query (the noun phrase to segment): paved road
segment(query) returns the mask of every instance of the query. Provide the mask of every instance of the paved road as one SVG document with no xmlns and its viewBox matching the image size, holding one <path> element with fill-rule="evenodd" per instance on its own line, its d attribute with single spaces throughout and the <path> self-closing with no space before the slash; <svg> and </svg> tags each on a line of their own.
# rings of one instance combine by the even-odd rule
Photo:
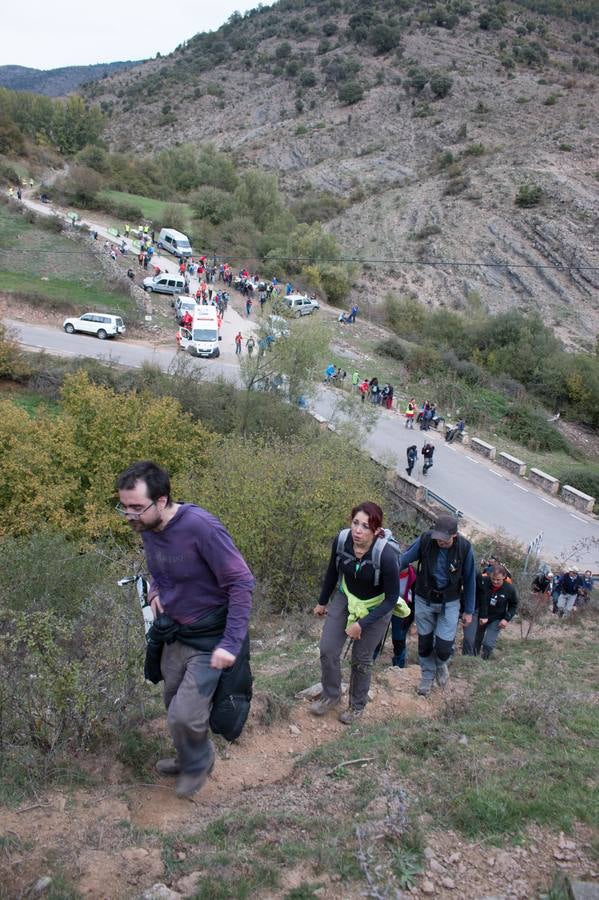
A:
<svg viewBox="0 0 599 900">
<path fill-rule="evenodd" d="M 120 339 L 102 341 L 91 335 L 74 334 L 69 336 L 61 329 L 24 323 L 21 321 L 4 319 L 10 334 L 24 347 L 34 350 L 45 350 L 50 354 L 76 358 L 87 357 L 124 366 L 130 368 L 140 368 L 145 363 L 150 362 L 164 371 L 168 371 L 181 351 L 143 342 L 130 343 Z M 221 357 L 217 359 L 198 359 L 187 355 L 188 359 L 205 372 L 207 377 L 213 379 L 221 376 L 231 381 L 239 382 L 239 366 L 237 362 L 227 361 Z"/>
<path fill-rule="evenodd" d="M 514 479 L 502 470 L 472 455 L 468 448 L 450 446 L 434 431 L 429 434 L 436 447 L 434 468 L 422 481 L 435 492 L 464 512 L 467 517 L 487 529 L 496 529 L 526 544 L 540 532 L 544 533 L 543 556 L 557 562 L 574 543 L 595 537 L 598 545 L 577 553 L 576 562 L 584 568 L 599 570 L 599 524 L 594 518 L 574 511 L 554 498 L 548 498 L 521 479 Z M 58 355 L 90 357 L 136 368 L 149 361 L 167 371 L 177 352 L 143 343 L 132 343 L 121 340 L 103 342 L 92 336 L 66 334 L 61 330 L 12 320 L 6 322 L 15 338 L 25 346 Z M 367 437 L 366 448 L 374 457 L 386 463 L 394 455 L 398 471 L 403 471 L 406 447 L 413 442 L 422 447 L 424 434 L 417 430 L 405 430 L 403 419 L 394 412 L 379 411 L 374 428 Z M 222 376 L 239 384 L 238 361 L 193 359 L 193 363 L 202 369 L 207 378 Z M 335 417 L 340 392 L 322 386 L 312 405 L 314 410 L 328 419 Z M 420 464 L 413 474 L 420 479 Z"/>
<path fill-rule="evenodd" d="M 548 497 L 524 480 L 514 478 L 503 469 L 479 458 L 468 448 L 446 444 L 444 437 L 433 430 L 426 433 L 405 428 L 403 419 L 396 412 L 380 411 L 376 425 L 367 437 L 366 448 L 373 457 L 387 463 L 390 456 L 396 458 L 396 470 L 405 471 L 406 448 L 411 444 L 416 444 L 420 453 L 425 436 L 435 444 L 434 466 L 426 476 L 421 475 L 422 460 L 420 456 L 413 476 L 487 530 L 502 531 L 526 545 L 542 531 L 544 535 L 542 556 L 556 563 L 577 543 L 594 537 L 598 544 L 583 549 L 568 560 L 578 562 L 581 567 L 599 571 L 599 522 L 591 516 L 580 513 L 553 497 Z M 326 418 L 334 417 L 336 391 L 322 388 L 312 408 Z"/>
</svg>

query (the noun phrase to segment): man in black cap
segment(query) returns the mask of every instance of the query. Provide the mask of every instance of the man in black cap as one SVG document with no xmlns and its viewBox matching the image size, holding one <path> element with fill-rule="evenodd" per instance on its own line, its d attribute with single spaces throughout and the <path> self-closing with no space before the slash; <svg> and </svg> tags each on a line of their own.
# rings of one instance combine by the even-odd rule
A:
<svg viewBox="0 0 599 900">
<path fill-rule="evenodd" d="M 418 635 L 419 658 L 422 676 L 417 693 L 428 697 L 435 680 L 443 688 L 449 679 L 447 663 L 452 653 L 460 612 L 460 598 L 463 593 L 464 612 L 461 620 L 465 626 L 470 625 L 475 604 L 476 576 L 474 555 L 470 542 L 462 535 L 458 534 L 458 520 L 450 515 L 440 515 L 433 529 L 422 534 L 402 556 L 400 566 L 402 570 L 410 563 L 418 561 L 417 576 L 415 586 L 415 618 Z"/>
</svg>

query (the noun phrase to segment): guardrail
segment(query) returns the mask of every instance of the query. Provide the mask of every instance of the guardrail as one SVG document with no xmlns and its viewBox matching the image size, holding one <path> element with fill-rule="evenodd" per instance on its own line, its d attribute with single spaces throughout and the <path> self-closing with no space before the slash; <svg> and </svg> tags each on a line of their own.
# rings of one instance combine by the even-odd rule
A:
<svg viewBox="0 0 599 900">
<path fill-rule="evenodd" d="M 464 516 L 463 512 L 427 487 L 424 487 L 424 494 L 426 502 L 431 499 L 436 503 L 444 507 L 458 519 Z"/>
</svg>

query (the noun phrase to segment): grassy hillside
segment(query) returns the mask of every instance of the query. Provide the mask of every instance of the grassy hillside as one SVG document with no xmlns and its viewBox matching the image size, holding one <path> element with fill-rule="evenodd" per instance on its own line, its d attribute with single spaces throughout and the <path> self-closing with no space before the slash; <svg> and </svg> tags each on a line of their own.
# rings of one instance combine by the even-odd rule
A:
<svg viewBox="0 0 599 900">
<path fill-rule="evenodd" d="M 170 204 L 165 201 L 126 192 L 113 190 L 103 190 L 97 195 L 100 201 L 108 200 L 110 204 L 125 207 L 138 208 L 146 220 L 157 222 L 165 222 L 165 209 L 170 206 L 174 206 L 181 217 L 189 224 L 192 214 L 191 207 L 187 204 Z"/>
<path fill-rule="evenodd" d="M 98 260 L 81 241 L 61 232 L 56 222 L 26 216 L 5 204 L 0 204 L 0 291 L 12 297 L 21 297 L 60 319 L 60 313 L 98 309 L 123 314 L 128 320 L 137 315 L 135 305 L 127 289 L 100 267 Z"/>
</svg>

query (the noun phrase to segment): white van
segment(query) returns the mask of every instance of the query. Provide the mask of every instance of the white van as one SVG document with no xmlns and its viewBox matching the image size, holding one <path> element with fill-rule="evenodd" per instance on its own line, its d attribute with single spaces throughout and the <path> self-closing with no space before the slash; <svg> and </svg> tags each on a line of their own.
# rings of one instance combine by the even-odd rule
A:
<svg viewBox="0 0 599 900">
<path fill-rule="evenodd" d="M 180 328 L 179 333 L 180 337 L 179 347 L 195 356 L 217 358 L 220 354 L 218 343 L 221 339 L 220 330 L 220 318 L 216 307 L 197 305 L 191 329 Z"/>
<path fill-rule="evenodd" d="M 170 228 L 162 228 L 158 238 L 157 246 L 160 250 L 164 249 L 178 257 L 190 257 L 192 254 L 192 248 L 188 238 L 182 233 Z"/>
<path fill-rule="evenodd" d="M 185 289 L 185 281 L 184 277 L 177 274 L 162 273 L 158 275 L 145 278 L 143 282 L 143 287 L 146 292 L 152 292 L 163 293 L 173 295 L 183 293 Z"/>
</svg>

